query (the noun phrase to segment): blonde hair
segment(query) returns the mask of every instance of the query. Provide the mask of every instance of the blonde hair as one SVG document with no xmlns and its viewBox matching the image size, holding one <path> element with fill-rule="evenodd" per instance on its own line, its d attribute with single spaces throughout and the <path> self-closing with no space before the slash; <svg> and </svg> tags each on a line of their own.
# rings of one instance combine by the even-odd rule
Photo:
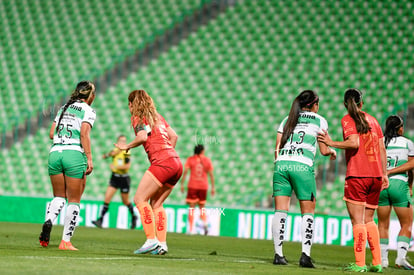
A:
<svg viewBox="0 0 414 275">
<path fill-rule="evenodd" d="M 155 126 L 158 121 L 158 113 L 156 109 L 155 105 L 152 99 L 148 94 L 148 93 L 143 90 L 135 90 L 130 93 L 128 97 L 128 101 L 132 104 L 132 115 L 138 118 L 140 123 L 142 123 L 144 118 L 145 118 L 149 126 L 152 128 Z"/>
</svg>

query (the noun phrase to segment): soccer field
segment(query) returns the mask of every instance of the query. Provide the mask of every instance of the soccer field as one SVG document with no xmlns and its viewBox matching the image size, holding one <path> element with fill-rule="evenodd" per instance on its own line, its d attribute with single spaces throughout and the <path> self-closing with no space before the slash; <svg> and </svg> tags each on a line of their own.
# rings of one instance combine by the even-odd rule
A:
<svg viewBox="0 0 414 275">
<path fill-rule="evenodd" d="M 44 248 L 39 245 L 38 238 L 41 228 L 41 224 L 5 223 L 0 223 L 0 274 L 53 274 L 181 274 L 269 274 L 273 273 L 288 274 L 347 274 L 341 268 L 353 260 L 353 249 L 349 247 L 314 245 L 312 251 L 312 256 L 315 262 L 316 269 L 305 269 L 297 267 L 300 254 L 300 243 L 289 242 L 285 244 L 285 255 L 289 261 L 289 266 L 276 266 L 272 264 L 273 256 L 273 246 L 272 241 L 229 238 L 221 237 L 192 236 L 172 233 L 168 235 L 169 254 L 163 256 L 145 255 L 135 255 L 131 253 L 144 242 L 145 238 L 143 231 L 133 230 L 105 229 L 78 227 L 72 242 L 80 251 L 62 251 L 57 248 L 61 238 L 62 226 L 54 226 L 49 247 Z M 384 274 L 408 274 L 409 272 L 391 267 L 385 270 Z M 390 264 L 395 260 L 395 251 L 390 251 Z M 367 262 L 372 260 L 368 252 Z"/>
</svg>

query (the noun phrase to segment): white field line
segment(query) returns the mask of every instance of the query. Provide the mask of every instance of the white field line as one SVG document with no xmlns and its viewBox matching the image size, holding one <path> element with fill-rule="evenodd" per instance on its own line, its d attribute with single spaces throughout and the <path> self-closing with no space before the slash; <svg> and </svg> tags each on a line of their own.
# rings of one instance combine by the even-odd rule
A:
<svg viewBox="0 0 414 275">
<path fill-rule="evenodd" d="M 76 257 L 76 260 L 88 260 L 86 261 L 95 260 L 146 260 L 149 258 L 139 257 L 80 257 Z M 18 256 L 18 258 L 33 259 L 68 259 L 68 257 L 60 256 Z M 243 263 L 267 263 L 267 261 L 257 260 L 228 260 L 216 259 L 212 261 L 224 262 Z M 165 261 L 205 261 L 204 259 L 188 258 L 176 259 L 178 258 L 171 258 L 159 257 L 156 259 L 159 259 Z"/>
</svg>

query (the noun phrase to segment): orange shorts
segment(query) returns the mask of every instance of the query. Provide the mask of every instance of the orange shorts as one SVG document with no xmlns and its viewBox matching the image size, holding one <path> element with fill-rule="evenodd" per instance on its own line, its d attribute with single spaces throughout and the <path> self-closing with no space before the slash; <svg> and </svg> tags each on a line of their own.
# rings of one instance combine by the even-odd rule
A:
<svg viewBox="0 0 414 275">
<path fill-rule="evenodd" d="M 179 180 L 182 174 L 183 168 L 180 158 L 170 158 L 156 164 L 151 164 L 148 170 L 147 170 L 155 181 L 160 186 L 166 185 L 170 187 L 174 187 Z"/>
<path fill-rule="evenodd" d="M 343 200 L 356 204 L 364 205 L 367 207 L 373 209 L 377 209 L 382 185 L 382 177 L 348 177 L 345 181 L 344 196 Z"/>
<path fill-rule="evenodd" d="M 206 203 L 207 195 L 207 190 L 200 189 L 188 188 L 186 200 L 187 203 L 197 203 L 204 204 Z"/>
</svg>

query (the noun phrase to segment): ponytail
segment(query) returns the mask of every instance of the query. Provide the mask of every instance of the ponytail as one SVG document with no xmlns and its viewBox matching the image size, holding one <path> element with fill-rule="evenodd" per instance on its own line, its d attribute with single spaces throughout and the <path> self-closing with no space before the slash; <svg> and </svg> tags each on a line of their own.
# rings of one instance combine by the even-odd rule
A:
<svg viewBox="0 0 414 275">
<path fill-rule="evenodd" d="M 386 125 L 384 133 L 384 139 L 385 147 L 387 148 L 392 138 L 397 137 L 399 136 L 398 132 L 399 130 L 403 125 L 403 121 L 401 117 L 396 115 L 391 115 L 393 116 L 388 117 L 386 121 Z"/>
<path fill-rule="evenodd" d="M 72 92 L 71 96 L 65 105 L 64 105 L 57 124 L 55 129 L 58 130 L 59 126 L 64 115 L 69 106 L 76 102 L 76 101 L 80 99 L 84 99 L 87 101 L 90 99 L 95 92 L 95 88 L 94 84 L 88 81 L 82 81 L 77 84 L 77 85 L 74 91 Z"/>
<path fill-rule="evenodd" d="M 300 113 L 303 108 L 312 108 L 314 104 L 319 103 L 319 98 L 315 92 L 311 90 L 305 90 L 298 95 L 293 102 L 289 113 L 288 118 L 283 128 L 283 132 L 281 141 L 279 149 L 283 148 L 289 138 L 292 134 L 298 122 L 299 117 Z"/>
<path fill-rule="evenodd" d="M 348 89 L 345 93 L 344 99 L 344 103 L 347 109 L 349 114 L 354 121 L 356 125 L 357 131 L 360 134 L 364 134 L 368 133 L 371 129 L 367 120 L 366 119 L 365 115 L 360 111 L 359 107 L 361 106 L 362 100 L 362 95 L 360 91 L 356 89 Z"/>
</svg>

